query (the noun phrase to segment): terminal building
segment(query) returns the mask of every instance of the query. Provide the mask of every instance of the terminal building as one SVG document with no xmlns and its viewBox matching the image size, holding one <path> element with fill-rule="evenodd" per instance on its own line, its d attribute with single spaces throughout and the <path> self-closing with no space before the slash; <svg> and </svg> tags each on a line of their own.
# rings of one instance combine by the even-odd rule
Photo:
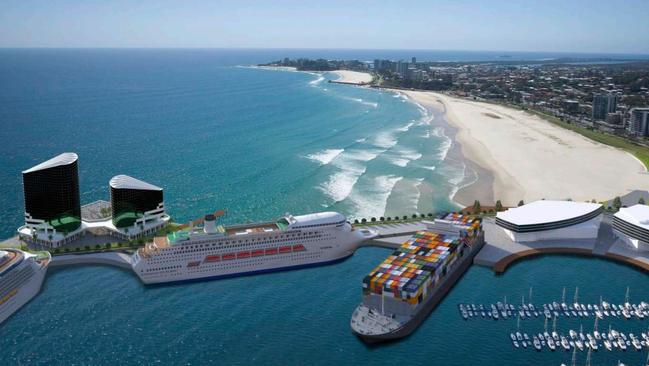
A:
<svg viewBox="0 0 649 366">
<path fill-rule="evenodd" d="M 25 212 L 25 224 L 17 229 L 18 235 L 23 241 L 45 247 L 56 248 L 75 242 L 87 234 L 98 235 L 109 235 L 120 240 L 130 240 L 153 234 L 167 224 L 171 218 L 165 213 L 162 188 L 125 175 L 114 176 L 109 182 L 111 201 L 109 205 L 98 205 L 101 201 L 81 207 L 80 202 L 78 168 L 78 156 L 74 153 L 64 153 L 23 171 L 23 181 Z M 91 206 L 101 207 L 101 211 L 108 214 L 100 215 Z M 86 210 L 86 216 L 81 215 Z"/>
<path fill-rule="evenodd" d="M 613 230 L 615 234 L 620 240 L 637 250 L 645 251 L 649 250 L 649 206 L 638 204 L 627 208 L 621 208 L 613 217 Z"/>
<path fill-rule="evenodd" d="M 540 200 L 496 214 L 496 224 L 501 227 L 509 238 L 516 242 L 530 242 L 551 240 L 578 239 L 596 239 L 602 217 L 603 208 L 601 204 L 566 201 L 558 201 Z"/>
</svg>

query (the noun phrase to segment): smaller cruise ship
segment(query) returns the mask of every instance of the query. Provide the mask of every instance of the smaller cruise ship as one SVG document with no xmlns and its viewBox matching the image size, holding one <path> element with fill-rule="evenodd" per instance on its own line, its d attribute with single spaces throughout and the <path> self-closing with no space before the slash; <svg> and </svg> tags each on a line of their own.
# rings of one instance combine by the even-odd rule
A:
<svg viewBox="0 0 649 366">
<path fill-rule="evenodd" d="M 308 267 L 340 261 L 352 255 L 362 242 L 376 237 L 376 232 L 366 228 L 354 228 L 341 213 L 334 212 L 323 212 L 296 216 L 288 214 L 275 221 L 229 226 L 216 225 L 216 215 L 207 215 L 187 228 L 170 234 L 164 237 L 157 237 L 134 254 L 132 258 L 132 266 L 134 271 L 145 284 L 154 284 L 226 277 Z"/>
<path fill-rule="evenodd" d="M 44 252 L 37 254 L 33 254 L 15 249 L 0 249 L 0 324 L 4 321 L 39 293 L 43 281 L 51 258 L 49 252 Z"/>
</svg>

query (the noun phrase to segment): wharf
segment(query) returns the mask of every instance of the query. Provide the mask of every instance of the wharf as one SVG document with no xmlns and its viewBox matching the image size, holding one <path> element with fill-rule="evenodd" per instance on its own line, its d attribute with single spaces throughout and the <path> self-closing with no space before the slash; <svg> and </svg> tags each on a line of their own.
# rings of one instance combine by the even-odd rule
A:
<svg viewBox="0 0 649 366">
<path fill-rule="evenodd" d="M 105 252 L 103 253 L 77 254 L 69 254 L 56 256 L 52 257 L 52 260 L 50 264 L 51 267 L 59 267 L 73 265 L 107 265 L 119 267 L 125 269 L 131 269 L 131 256 L 125 253 L 113 252 Z"/>
<path fill-rule="evenodd" d="M 477 254 L 474 260 L 475 264 L 492 268 L 495 273 L 503 273 L 509 265 L 522 258 L 547 254 L 568 254 L 599 257 L 610 259 L 634 266 L 649 272 L 649 252 L 643 252 L 634 250 L 617 239 L 612 230 L 612 215 L 604 214 L 600 226 L 597 239 L 593 240 L 552 240 L 527 243 L 513 242 L 495 222 L 493 218 L 486 218 L 483 222 L 486 243 L 481 252 Z"/>
</svg>

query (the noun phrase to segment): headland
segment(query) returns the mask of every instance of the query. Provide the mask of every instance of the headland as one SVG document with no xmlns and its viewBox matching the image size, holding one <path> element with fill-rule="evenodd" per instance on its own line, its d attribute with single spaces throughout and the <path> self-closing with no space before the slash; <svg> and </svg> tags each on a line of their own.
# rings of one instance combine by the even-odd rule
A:
<svg viewBox="0 0 649 366">
<path fill-rule="evenodd" d="M 361 85 L 365 85 L 370 83 L 373 79 L 372 75 L 368 73 L 355 71 L 345 70 L 336 70 L 330 72 L 338 76 L 337 80 L 332 80 L 332 82 L 343 84 Z"/>
</svg>

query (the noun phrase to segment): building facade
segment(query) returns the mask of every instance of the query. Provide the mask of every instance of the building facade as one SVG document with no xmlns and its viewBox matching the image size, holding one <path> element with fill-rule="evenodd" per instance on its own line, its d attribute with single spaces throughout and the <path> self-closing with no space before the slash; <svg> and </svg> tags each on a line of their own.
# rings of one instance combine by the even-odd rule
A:
<svg viewBox="0 0 649 366">
<path fill-rule="evenodd" d="M 614 233 L 620 240 L 636 250 L 640 250 L 645 251 L 649 250 L 649 206 L 639 204 L 626 208 L 622 208 L 613 216 L 613 229 Z"/>
<path fill-rule="evenodd" d="M 633 134 L 637 136 L 649 136 L 649 106 L 644 108 L 634 108 L 630 110 L 630 116 L 628 129 L 629 133 Z"/>
<path fill-rule="evenodd" d="M 617 109 L 617 104 L 620 97 L 614 94 L 595 94 L 593 97 L 592 108 L 592 116 L 593 120 L 605 120 L 609 112 L 610 113 L 614 113 Z"/>
<path fill-rule="evenodd" d="M 42 233 L 47 236 L 56 233 L 72 233 L 81 226 L 81 209 L 79 193 L 78 164 L 78 156 L 74 153 L 63 153 L 31 168 L 22 172 L 25 210 L 25 226 Z"/>
<path fill-rule="evenodd" d="M 112 216 L 112 221 L 115 227 L 120 228 L 125 228 L 140 224 L 143 224 L 164 215 L 163 189 L 153 185 L 126 175 L 119 175 L 112 178 L 109 183 L 111 200 Z"/>
<path fill-rule="evenodd" d="M 496 214 L 496 224 L 501 227 L 509 238 L 516 242 L 533 242 L 538 241 L 587 239 L 594 241 L 597 237 L 604 207 L 600 204 L 575 202 L 571 201 L 558 201 L 540 200 Z"/>
</svg>

